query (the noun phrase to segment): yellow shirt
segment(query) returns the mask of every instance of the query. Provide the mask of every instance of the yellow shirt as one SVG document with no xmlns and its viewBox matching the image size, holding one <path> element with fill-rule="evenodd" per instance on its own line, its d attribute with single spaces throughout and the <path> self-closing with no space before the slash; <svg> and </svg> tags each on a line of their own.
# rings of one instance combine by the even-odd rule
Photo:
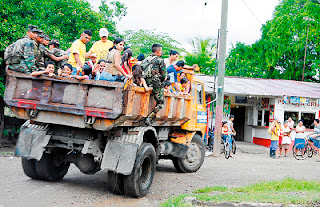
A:
<svg viewBox="0 0 320 207">
<path fill-rule="evenodd" d="M 271 141 L 279 140 L 279 135 L 278 134 L 280 130 L 280 126 L 275 120 L 271 125 L 271 126 L 275 124 L 276 128 L 275 126 L 275 130 L 276 134 L 275 135 L 273 131 L 270 132 L 272 133 L 271 136 Z"/>
<path fill-rule="evenodd" d="M 76 68 L 77 64 L 74 57 L 73 53 L 75 53 L 79 54 L 79 58 L 82 64 L 83 63 L 84 65 L 85 61 L 86 47 L 86 45 L 79 39 L 72 43 L 70 55 L 68 61 L 74 68 L 75 66 Z"/>
<path fill-rule="evenodd" d="M 95 42 L 91 48 L 90 50 L 92 53 L 96 53 L 97 55 L 97 62 L 101 59 L 106 59 L 106 55 L 108 54 L 109 50 L 113 45 L 113 42 L 109 40 L 105 41 L 107 42 L 102 42 L 102 40 Z"/>
</svg>

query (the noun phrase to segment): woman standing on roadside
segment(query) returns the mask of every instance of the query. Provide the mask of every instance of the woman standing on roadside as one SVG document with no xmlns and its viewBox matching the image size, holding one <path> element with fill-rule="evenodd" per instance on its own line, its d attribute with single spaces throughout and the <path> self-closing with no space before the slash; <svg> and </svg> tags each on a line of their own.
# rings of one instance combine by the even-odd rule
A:
<svg viewBox="0 0 320 207">
<path fill-rule="evenodd" d="M 283 147 L 285 151 L 285 156 L 283 157 L 287 157 L 287 152 L 289 148 L 289 146 L 291 143 L 291 138 L 290 136 L 291 130 L 288 125 L 288 120 L 286 120 L 283 125 L 282 132 L 282 141 L 280 145 L 279 146 L 280 158 L 281 156 L 282 151 Z"/>
<path fill-rule="evenodd" d="M 295 141 L 294 145 L 296 145 L 300 143 L 305 143 L 304 136 L 305 138 L 305 133 L 304 135 L 305 130 L 305 126 L 303 125 L 303 121 L 302 119 L 298 121 L 298 126 L 296 126 L 296 134 Z M 297 152 L 300 147 L 299 147 L 295 149 L 295 153 L 297 154 Z"/>
</svg>

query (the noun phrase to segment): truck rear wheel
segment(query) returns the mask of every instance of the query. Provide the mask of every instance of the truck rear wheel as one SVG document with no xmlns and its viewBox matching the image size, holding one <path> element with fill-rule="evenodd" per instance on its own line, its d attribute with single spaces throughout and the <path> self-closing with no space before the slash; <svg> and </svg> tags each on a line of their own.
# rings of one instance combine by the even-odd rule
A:
<svg viewBox="0 0 320 207">
<path fill-rule="evenodd" d="M 22 167 L 25 174 L 32 179 L 39 179 L 36 169 L 36 161 L 37 160 L 33 159 L 28 160 L 27 158 L 23 157 L 22 158 Z"/>
<path fill-rule="evenodd" d="M 39 177 L 39 179 L 52 182 L 61 180 L 66 174 L 69 168 L 70 164 L 70 163 L 65 161 L 65 159 L 61 159 L 64 157 L 59 156 L 53 152 L 49 153 L 51 154 L 45 153 L 44 153 L 41 159 L 37 162 L 36 163 L 36 170 Z"/>
<path fill-rule="evenodd" d="M 204 161 L 205 153 L 205 146 L 203 141 L 200 135 L 196 134 L 189 145 L 189 149 L 188 150 L 185 158 L 173 158 L 172 160 L 175 167 L 178 172 L 188 173 L 195 172 L 201 167 Z"/>
<path fill-rule="evenodd" d="M 124 175 L 120 174 L 117 173 L 112 171 L 108 171 L 108 181 L 107 186 L 109 190 L 115 194 L 119 195 L 123 195 L 124 193 Z"/>
<path fill-rule="evenodd" d="M 156 166 L 156 153 L 154 147 L 149 143 L 143 143 L 138 153 L 136 158 L 134 167 L 131 174 L 132 175 L 124 176 L 124 188 L 127 195 L 138 198 L 146 195 L 150 187 L 151 187 L 155 172 Z"/>
</svg>

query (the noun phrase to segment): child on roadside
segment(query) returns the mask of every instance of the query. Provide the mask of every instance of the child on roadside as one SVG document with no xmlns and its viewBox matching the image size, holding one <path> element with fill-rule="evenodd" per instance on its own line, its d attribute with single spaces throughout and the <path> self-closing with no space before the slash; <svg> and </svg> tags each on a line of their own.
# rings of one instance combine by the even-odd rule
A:
<svg viewBox="0 0 320 207">
<path fill-rule="evenodd" d="M 151 91 L 152 89 L 152 87 L 148 87 L 144 78 L 142 78 L 142 70 L 140 66 L 136 65 L 133 71 L 133 83 L 138 86 L 143 87 L 144 87 L 146 91 Z"/>
<path fill-rule="evenodd" d="M 49 77 L 51 77 L 55 76 L 54 72 L 55 70 L 55 66 L 53 62 L 51 61 L 47 61 L 44 66 L 45 68 L 45 70 L 37 71 L 32 72 L 31 75 L 36 77 L 41 75 L 44 74 L 48 74 Z"/>
</svg>

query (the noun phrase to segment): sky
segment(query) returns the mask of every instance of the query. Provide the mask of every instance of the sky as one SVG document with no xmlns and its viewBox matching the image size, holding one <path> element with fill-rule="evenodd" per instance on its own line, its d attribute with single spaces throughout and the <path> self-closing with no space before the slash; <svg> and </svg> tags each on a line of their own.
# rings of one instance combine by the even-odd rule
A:
<svg viewBox="0 0 320 207">
<path fill-rule="evenodd" d="M 128 13 L 117 25 L 118 32 L 122 33 L 126 30 L 136 30 L 143 29 L 166 33 L 171 37 L 181 43 L 187 51 L 191 51 L 192 47 L 189 43 L 194 37 L 209 38 L 216 39 L 219 27 L 220 29 L 221 9 L 221 0 L 132 0 L 120 0 L 128 7 L 127 11 Z M 271 20 L 275 7 L 279 4 L 279 0 L 228 0 L 228 27 L 227 46 L 229 49 L 237 42 L 243 42 L 247 44 L 252 44 L 260 38 L 261 34 L 261 27 L 266 21 Z M 100 0 L 87 0 L 97 10 Z"/>
</svg>

